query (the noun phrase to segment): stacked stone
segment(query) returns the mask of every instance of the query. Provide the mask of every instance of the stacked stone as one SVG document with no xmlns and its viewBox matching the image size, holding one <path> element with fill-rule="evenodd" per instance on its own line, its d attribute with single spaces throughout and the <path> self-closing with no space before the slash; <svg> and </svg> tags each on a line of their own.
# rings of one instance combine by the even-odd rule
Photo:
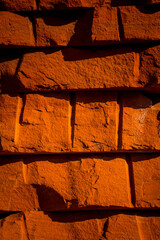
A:
<svg viewBox="0 0 160 240">
<path fill-rule="evenodd" d="M 33 240 L 37 239 L 58 240 L 120 240 L 160 240 L 160 234 L 160 0 L 154 0 L 116 0 L 0 0 L 0 180 L 0 240 Z"/>
</svg>

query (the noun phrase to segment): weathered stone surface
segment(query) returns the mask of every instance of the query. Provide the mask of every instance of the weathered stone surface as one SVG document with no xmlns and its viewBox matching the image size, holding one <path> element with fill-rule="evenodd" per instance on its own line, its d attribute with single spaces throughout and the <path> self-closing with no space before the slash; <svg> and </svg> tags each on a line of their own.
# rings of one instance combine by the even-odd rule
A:
<svg viewBox="0 0 160 240">
<path fill-rule="evenodd" d="M 140 52 L 140 59 L 139 76 L 139 80 L 147 86 L 150 87 L 156 87 L 159 85 L 160 88 L 160 45 L 157 46 L 153 47 Z"/>
<path fill-rule="evenodd" d="M 122 214 L 115 214 L 111 212 L 96 212 L 96 214 L 91 212 L 54 213 L 44 212 L 31 211 L 29 212 L 19 213 L 13 214 L 4 218 L 0 220 L 0 235 L 1 239 L 7 240 L 14 239 L 18 240 L 25 239 L 35 240 L 39 239 L 58 240 L 65 240 L 69 239 L 74 240 L 93 240 L 106 239 L 111 240 L 115 239 L 126 240 L 151 240 L 149 239 L 159 240 L 160 234 L 159 230 L 160 228 L 160 216 L 141 216 Z"/>
<path fill-rule="evenodd" d="M 41 212 L 31 211 L 29 212 L 13 214 L 1 220 L 0 221 L 1 225 L 0 230 L 0 234 L 5 240 L 9 240 L 11 236 L 18 240 L 22 239 L 22 237 L 25 239 L 36 240 L 38 239 L 59 240 L 63 239 L 64 240 L 70 239 L 71 240 L 93 240 L 106 239 L 110 240 L 114 239 L 127 240 L 139 240 L 141 239 L 139 235 L 136 218 L 135 215 L 126 215 L 120 214 L 108 216 L 107 212 L 94 214 L 90 212 L 84 213 L 47 213 Z M 158 229 L 155 229 L 155 233 L 153 236 L 158 233 Z M 152 224 L 153 229 L 154 231 L 154 227 Z M 147 227 L 146 225 L 145 231 Z M 156 221 L 157 224 L 157 218 Z"/>
<path fill-rule="evenodd" d="M 1 151 L 31 152 L 42 151 L 57 152 L 67 150 L 69 147 L 68 124 L 69 98 L 68 94 L 47 94 L 46 95 L 30 94 L 26 96 L 20 97 L 11 97 L 7 95 L 1 95 L 0 101 L 1 113 L 1 126 L 0 130 L 1 142 Z"/>
<path fill-rule="evenodd" d="M 18 97 L 11 96 L 7 95 L 0 95 L 0 146 L 1 152 L 4 148 L 7 152 L 9 150 L 14 151 L 14 145 L 16 134 L 16 117 L 17 113 Z"/>
<path fill-rule="evenodd" d="M 160 186 L 160 156 L 156 155 L 149 155 L 151 154 L 145 155 L 139 155 L 135 154 L 137 155 L 132 155 L 133 169 L 133 173 L 135 186 L 135 190 L 136 206 L 139 207 L 160 207 L 160 190 L 159 192 Z"/>
<path fill-rule="evenodd" d="M 38 155 L 40 156 L 16 157 L 1 157 L 0 162 L 0 210 L 21 211 L 35 209 L 47 211 L 70 209 L 75 209 L 91 207 L 132 207 L 131 203 L 128 168 L 127 164 L 123 155 L 120 158 L 118 155 L 98 156 L 93 156 L 87 157 L 72 155 L 60 156 Z"/>
<path fill-rule="evenodd" d="M 9 12 L 0 12 L 0 33 L 1 31 L 0 40 L 0 46 L 13 46 L 11 45 L 20 46 L 34 46 L 35 44 L 34 36 L 33 33 L 32 24 L 29 20 L 28 17 L 23 17 L 17 14 Z"/>
<path fill-rule="evenodd" d="M 37 6 L 36 5 L 36 1 L 34 0 L 13 0 L 15 1 L 9 0 L 0 0 L 0 10 L 18 11 L 32 10 L 36 10 Z"/>
<path fill-rule="evenodd" d="M 160 118 L 159 120 L 160 106 L 159 99 L 154 103 L 152 103 L 151 99 L 137 92 L 138 93 L 129 93 L 124 96 L 123 100 L 123 104 L 122 137 L 122 149 L 128 150 L 132 150 L 145 149 L 156 150 L 154 149 L 160 150 Z"/>
<path fill-rule="evenodd" d="M 53 16 L 45 16 L 41 18 L 36 18 L 36 26 L 37 42 L 37 46 L 67 46 L 72 37 L 75 33 L 75 27 L 77 23 L 78 20 L 74 18 L 74 19 L 70 17 L 71 18 L 67 19 L 68 15 L 67 14 L 66 20 L 64 16 L 62 19 L 62 16 L 60 17 L 52 15 Z M 71 17 L 71 12 L 70 15 Z"/>
<path fill-rule="evenodd" d="M 91 30 L 92 34 L 91 36 L 93 45 L 94 44 L 99 44 L 112 43 L 120 41 L 119 30 L 117 12 L 117 8 L 111 7 L 111 6 L 107 4 L 103 6 L 96 9 L 95 8 L 93 19 L 92 29 Z"/>
<path fill-rule="evenodd" d="M 38 91 L 54 89 L 82 89 L 99 88 L 122 87 L 133 87 L 138 85 L 141 86 L 138 82 L 137 78 L 134 74 L 134 60 L 135 56 L 133 52 L 127 52 L 126 54 L 126 49 L 118 51 L 112 51 L 108 49 L 98 50 L 88 50 L 76 49 L 69 48 L 61 51 L 51 51 L 31 53 L 25 54 L 21 65 L 18 72 L 17 77 L 20 82 L 24 87 L 21 89 L 25 89 Z"/>
<path fill-rule="evenodd" d="M 98 0 L 52 0 L 54 1 L 46 0 L 40 0 L 39 3 L 39 9 L 46 10 L 53 9 L 57 8 L 56 9 L 75 8 L 82 7 L 96 7 L 101 6 L 106 3 L 111 3 L 111 0 L 102 0 L 104 1 Z"/>
<path fill-rule="evenodd" d="M 144 216 L 140 216 L 136 217 L 137 219 L 137 223 L 139 227 L 139 233 L 142 240 L 151 240 L 149 239 L 159 240 L 160 238 L 160 217 L 158 216 L 150 216 L 142 217 Z"/>
<path fill-rule="evenodd" d="M 109 5 L 105 5 L 105 6 L 98 8 L 93 12 L 93 8 L 87 11 L 81 12 L 75 11 L 74 14 L 70 11 L 66 11 L 63 16 L 56 13 L 49 16 L 39 17 L 36 18 L 36 26 L 37 46 L 82 46 L 80 45 L 106 44 L 111 42 L 114 43 L 114 41 L 119 41 L 119 35 L 117 15 L 117 9 Z"/>
<path fill-rule="evenodd" d="M 74 130 L 74 139 L 73 148 L 77 151 L 109 151 L 117 149 L 117 132 L 118 132 L 117 128 L 119 113 L 117 103 L 117 99 L 116 94 L 112 94 L 108 93 L 102 95 L 102 93 L 92 93 L 88 94 L 84 93 L 85 94 L 77 94 L 76 99 L 75 123 Z"/>
<path fill-rule="evenodd" d="M 156 12 L 151 10 L 147 10 L 145 7 L 141 7 L 137 8 L 134 6 L 123 6 L 121 7 L 120 8 L 120 13 L 122 21 L 122 25 L 121 34 L 124 35 L 124 39 L 129 40 L 159 40 L 160 38 L 160 11 Z"/>
</svg>

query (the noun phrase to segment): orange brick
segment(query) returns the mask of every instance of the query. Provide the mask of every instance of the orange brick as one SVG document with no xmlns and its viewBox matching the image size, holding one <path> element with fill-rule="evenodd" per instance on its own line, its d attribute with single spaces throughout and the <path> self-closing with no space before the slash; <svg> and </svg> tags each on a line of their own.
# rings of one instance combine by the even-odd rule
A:
<svg viewBox="0 0 160 240">
<path fill-rule="evenodd" d="M 1 151 L 5 149 L 5 151 L 13 151 L 15 150 L 14 145 L 15 147 L 16 123 L 17 108 L 18 102 L 18 97 L 12 97 L 8 95 L 0 95 L 0 149 Z"/>
<path fill-rule="evenodd" d="M 117 120 L 119 112 L 118 113 L 118 108 L 116 100 L 117 100 L 116 95 L 112 93 L 103 94 L 99 93 L 87 93 L 89 94 L 83 93 L 85 94 L 77 94 L 76 99 L 75 125 L 74 138 L 74 142 L 73 146 L 75 151 L 109 151 L 117 149 Z"/>
<path fill-rule="evenodd" d="M 9 0 L 0 0 L 0 10 L 18 11 L 25 11 L 32 10 L 36 10 L 37 6 L 36 8 L 36 1 L 34 0 L 13 0 L 15 1 Z"/>
<path fill-rule="evenodd" d="M 27 89 L 34 91 L 50 90 L 63 89 L 81 89 L 100 88 L 123 87 L 131 87 L 142 86 L 138 82 L 137 78 L 134 74 L 134 53 L 129 50 L 125 49 L 120 51 L 104 50 L 88 50 L 76 49 L 69 48 L 61 51 L 54 51 L 52 50 L 48 51 L 25 54 L 17 76 L 21 84 Z"/>
<path fill-rule="evenodd" d="M 159 142 L 160 136 L 160 122 L 159 120 L 160 104 L 157 99 L 157 103 L 153 104 L 151 100 L 143 95 L 137 92 L 138 93 L 129 93 L 124 96 L 123 103 L 123 115 L 122 138 L 122 149 L 127 150 L 147 150 L 145 149 L 156 150 L 154 149 L 160 150 L 160 140 Z"/>
<path fill-rule="evenodd" d="M 55 0 L 51 1 L 47 0 L 40 0 L 40 7 L 38 7 L 42 10 L 57 9 L 58 9 L 75 8 L 87 7 L 91 7 L 100 6 L 106 3 L 111 3 L 111 0 L 102 0 L 104 1 L 98 0 L 66 0 Z"/>
<path fill-rule="evenodd" d="M 147 86 L 148 86 L 148 88 L 154 87 L 157 89 L 158 85 L 160 89 L 160 45 L 154 47 L 152 47 L 140 52 L 140 59 L 139 76 L 139 80 Z"/>
<path fill-rule="evenodd" d="M 13 46 L 11 45 L 20 46 L 34 46 L 35 44 L 34 36 L 33 33 L 32 24 L 29 20 L 28 17 L 23 17 L 17 14 L 9 12 L 0 12 L 0 33 L 1 31 L 0 40 L 0 46 Z"/>
<path fill-rule="evenodd" d="M 137 155 L 132 155 L 133 168 L 133 172 L 135 187 L 135 189 L 136 207 L 160 207 L 160 190 L 159 192 L 160 184 L 159 174 L 160 168 L 160 156 L 156 155 L 149 155 L 151 154 L 146 155 L 138 154 L 140 155 L 135 154 Z"/>
<path fill-rule="evenodd" d="M 122 24 L 124 33 L 122 31 L 122 34 L 124 34 L 125 39 L 130 40 L 159 40 L 160 38 L 160 12 L 152 12 L 152 10 L 147 11 L 145 7 L 138 7 L 140 8 L 133 6 L 122 6 L 121 8 L 120 6 L 120 11 L 122 20 Z"/>
<path fill-rule="evenodd" d="M 1 157 L 0 176 L 0 211 L 21 211 L 38 209 L 39 210 L 50 211 L 70 209 L 75 209 L 97 207 L 131 207 L 129 179 L 128 166 L 123 155 L 119 157 L 118 155 L 96 156 L 85 157 L 73 155 L 59 156 L 61 155 L 51 156 L 47 155 L 39 156 L 13 157 Z"/>
<path fill-rule="evenodd" d="M 69 148 L 69 135 L 68 131 L 69 121 L 68 117 L 69 107 L 69 98 L 68 94 L 47 94 L 46 95 L 30 94 L 22 98 L 20 97 L 16 98 L 5 95 L 1 95 L 1 103 L 2 115 L 1 126 L 2 124 L 1 133 L 1 145 L 2 151 L 31 152 L 42 152 L 40 151 L 58 152 L 66 150 Z M 15 100 L 14 109 L 12 106 Z"/>
</svg>

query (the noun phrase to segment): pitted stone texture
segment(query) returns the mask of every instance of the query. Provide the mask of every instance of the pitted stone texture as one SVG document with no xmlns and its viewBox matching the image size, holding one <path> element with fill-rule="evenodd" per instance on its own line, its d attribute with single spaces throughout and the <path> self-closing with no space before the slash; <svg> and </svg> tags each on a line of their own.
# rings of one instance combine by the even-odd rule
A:
<svg viewBox="0 0 160 240">
<path fill-rule="evenodd" d="M 13 214 L 4 218 L 0 220 L 0 237 L 5 240 L 15 239 L 18 240 L 25 239 L 36 240 L 40 239 L 57 240 L 65 240 L 69 239 L 74 240 L 93 240 L 106 239 L 111 240 L 115 239 L 126 240 L 151 240 L 149 239 L 159 240 L 160 234 L 159 230 L 160 226 L 160 216 L 141 216 L 122 214 L 116 214 L 112 212 L 91 212 L 53 213 L 45 212 L 29 211 L 31 212 L 17 213 Z"/>
<path fill-rule="evenodd" d="M 30 94 L 19 97 L 11 97 L 7 95 L 1 95 L 1 99 L 0 103 L 1 107 L 1 120 L 0 124 L 2 126 L 0 130 L 1 134 L 1 151 L 22 152 L 42 152 L 40 151 L 58 152 L 66 150 L 69 148 L 68 124 L 69 100 L 69 95 L 64 93 L 65 94 L 45 94 L 47 95 Z"/>
<path fill-rule="evenodd" d="M 74 134 L 74 140 L 73 147 L 75 151 L 109 151 L 117 149 L 117 120 L 119 112 L 118 111 L 117 98 L 116 94 L 105 93 L 105 94 L 100 93 L 96 93 L 80 94 L 77 93 L 76 98 L 75 121 Z"/>
<path fill-rule="evenodd" d="M 37 17 L 36 20 L 36 26 L 37 46 L 68 46 L 66 45 L 72 46 L 91 45 L 96 44 L 100 45 L 101 44 L 113 43 L 119 41 L 119 35 L 117 15 L 117 8 L 112 8 L 109 4 L 99 8 L 94 11 L 91 8 L 90 10 L 81 12 L 77 11 L 73 12 L 69 11 L 64 12 L 63 15 L 59 15 L 59 13 L 55 13 L 49 16 Z"/>
<path fill-rule="evenodd" d="M 40 52 L 25 54 L 23 61 L 19 69 L 17 76 L 18 79 L 25 89 L 38 91 L 62 89 L 81 89 L 100 88 L 123 87 L 133 87 L 138 85 L 140 86 L 142 85 L 138 83 L 137 79 L 133 80 L 135 76 L 134 73 L 134 52 L 127 52 L 126 54 L 126 49 L 118 51 L 107 50 L 85 50 L 68 48 L 61 51 L 52 51 Z"/>
<path fill-rule="evenodd" d="M 160 216 L 158 215 L 154 215 L 156 216 L 145 216 L 147 217 L 140 216 L 136 217 L 137 219 L 137 223 L 139 227 L 139 233 L 141 237 L 142 240 L 151 240 L 149 239 L 159 240 L 160 238 Z"/>
<path fill-rule="evenodd" d="M 159 40 L 160 38 L 160 11 L 156 12 L 151 10 L 147 10 L 146 8 L 142 6 L 143 7 L 127 6 L 123 6 L 121 7 L 120 8 L 120 12 L 122 24 L 122 33 L 120 34 L 124 35 L 124 39 L 129 40 Z M 152 33 L 151 31 L 152 28 Z"/>
<path fill-rule="evenodd" d="M 101 6 L 106 3 L 111 3 L 111 0 L 102 0 L 104 1 L 98 0 L 52 0 L 54 1 L 46 0 L 40 0 L 39 3 L 39 9 L 44 10 L 58 9 L 75 8 L 92 7 L 96 7 Z"/>
<path fill-rule="evenodd" d="M 0 95 L 0 151 L 4 151 L 2 150 L 5 149 L 5 151 L 14 151 L 15 142 L 16 134 L 16 120 L 18 101 L 18 97 L 14 96 L 4 95 Z"/>
<path fill-rule="evenodd" d="M 159 99 L 153 104 L 151 100 L 147 97 L 137 92 L 138 93 L 129 93 L 124 95 L 123 102 L 123 108 L 122 131 L 122 149 L 125 150 L 148 150 L 146 149 L 155 150 L 160 150 L 160 122 L 159 118 L 160 108 L 160 104 Z"/>
<path fill-rule="evenodd" d="M 9 46 L 35 46 L 35 42 L 33 32 L 32 24 L 28 18 L 29 17 L 24 17 L 14 13 L 8 12 L 0 12 L 0 33 L 1 31 L 0 40 L 0 47 Z"/>
<path fill-rule="evenodd" d="M 139 155 L 135 154 L 137 155 L 132 155 L 133 171 L 134 181 L 135 185 L 135 189 L 136 207 L 160 207 L 160 190 L 159 192 L 160 184 L 160 156 L 151 154 L 145 155 Z"/>
<path fill-rule="evenodd" d="M 132 207 L 131 203 L 128 167 L 123 154 L 121 158 L 116 155 L 109 155 L 105 157 L 97 156 L 85 157 L 73 155 L 59 156 L 61 155 L 53 156 L 46 155 L 42 156 L 38 155 L 39 156 L 17 157 L 1 157 L 0 178 L 0 211 L 21 211 L 35 209 L 49 211 L 72 209 L 106 207 Z"/>
<path fill-rule="evenodd" d="M 152 47 L 140 52 L 140 66 L 139 70 L 140 72 L 139 76 L 139 80 L 147 86 L 150 87 L 154 87 L 154 85 L 157 89 L 158 85 L 160 88 L 160 45 L 154 47 Z"/>
<path fill-rule="evenodd" d="M 92 30 L 91 28 L 92 36 L 92 43 L 95 44 L 100 44 L 111 43 L 118 42 L 120 41 L 119 30 L 117 12 L 117 8 L 111 7 L 111 6 L 107 4 L 103 6 L 96 9 L 95 8 L 93 19 Z"/>
<path fill-rule="evenodd" d="M 0 10 L 19 11 L 23 11 L 36 10 L 37 6 L 36 5 L 36 1 L 34 0 L 26 0 L 28 1 L 24 0 L 0 0 Z"/>
</svg>

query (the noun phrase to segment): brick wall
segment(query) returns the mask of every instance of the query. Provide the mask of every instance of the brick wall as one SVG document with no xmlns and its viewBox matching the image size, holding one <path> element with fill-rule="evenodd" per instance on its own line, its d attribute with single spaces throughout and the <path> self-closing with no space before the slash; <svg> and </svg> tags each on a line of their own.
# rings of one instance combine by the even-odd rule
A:
<svg viewBox="0 0 160 240">
<path fill-rule="evenodd" d="M 160 240 L 160 40 L 160 0 L 154 0 L 102 0 L 0 0 L 0 240 L 106 240 Z"/>
</svg>

